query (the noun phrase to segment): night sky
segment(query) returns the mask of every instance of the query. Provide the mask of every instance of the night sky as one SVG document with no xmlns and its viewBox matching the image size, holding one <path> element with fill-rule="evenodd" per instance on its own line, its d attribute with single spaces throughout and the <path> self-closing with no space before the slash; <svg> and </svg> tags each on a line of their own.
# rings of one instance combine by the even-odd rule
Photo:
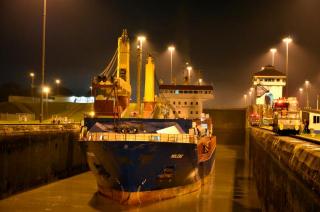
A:
<svg viewBox="0 0 320 212">
<path fill-rule="evenodd" d="M 127 27 L 132 44 L 132 80 L 136 70 L 134 49 L 137 35 L 144 34 L 148 37 L 144 49 L 145 53 L 149 52 L 155 57 L 157 77 L 168 81 L 170 77 L 170 56 L 167 50 L 168 45 L 173 44 L 177 47 L 174 56 L 174 72 L 179 82 L 183 72 L 183 66 L 184 62 L 190 62 L 194 68 L 196 73 L 200 72 L 206 83 L 212 83 L 217 96 L 211 107 L 235 107 L 240 105 L 244 94 L 250 86 L 252 74 L 263 66 L 271 63 L 271 55 L 268 50 L 272 47 L 278 48 L 275 65 L 278 70 L 284 71 L 285 47 L 281 39 L 289 34 L 294 40 L 289 50 L 289 91 L 291 95 L 296 95 L 298 89 L 307 78 L 311 82 L 313 96 L 317 92 L 320 80 L 320 0 L 229 0 L 211 1 L 210 5 L 205 1 L 136 1 L 80 0 L 47 0 L 47 12 L 46 81 L 52 85 L 55 78 L 60 78 L 65 86 L 71 89 L 79 95 L 87 93 L 90 83 L 90 79 L 95 75 L 101 72 L 113 55 L 117 44 L 117 37 L 121 35 L 122 29 Z M 1 28 L 1 62 L 0 67 L 2 75 L 0 83 L 14 81 L 27 87 L 31 81 L 27 74 L 33 69 L 40 81 L 41 61 L 42 13 L 43 0 L 2 0 L 0 4 Z M 316 100 L 310 100 L 313 105 Z"/>
</svg>

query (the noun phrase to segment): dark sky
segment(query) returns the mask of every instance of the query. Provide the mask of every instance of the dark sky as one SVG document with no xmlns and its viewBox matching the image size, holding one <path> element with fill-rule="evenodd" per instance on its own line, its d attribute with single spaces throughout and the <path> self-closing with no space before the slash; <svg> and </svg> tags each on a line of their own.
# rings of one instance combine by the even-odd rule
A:
<svg viewBox="0 0 320 212">
<path fill-rule="evenodd" d="M 290 35 L 295 41 L 290 45 L 289 70 L 290 95 L 294 95 L 306 78 L 311 81 L 313 94 L 317 91 L 320 80 L 320 21 L 320 0 L 229 0 L 211 1 L 210 5 L 205 1 L 149 1 L 67 0 L 47 0 L 47 12 L 46 81 L 51 84 L 56 77 L 60 78 L 65 86 L 70 88 L 79 94 L 84 94 L 88 89 L 91 77 L 101 72 L 115 51 L 117 39 L 123 28 L 127 28 L 134 48 L 136 36 L 143 32 L 148 38 L 144 50 L 151 53 L 155 56 L 157 76 L 165 80 L 169 80 L 170 66 L 170 61 L 167 49 L 169 44 L 174 43 L 177 50 L 174 55 L 174 71 L 177 78 L 182 75 L 182 64 L 188 60 L 197 71 L 200 70 L 203 77 L 207 83 L 213 83 L 216 95 L 213 106 L 233 107 L 241 103 L 242 96 L 250 86 L 252 74 L 262 66 L 271 63 L 271 56 L 268 51 L 272 47 L 277 47 L 276 68 L 284 72 L 285 46 L 281 41 L 284 36 Z M 0 4 L 1 28 L 1 62 L 0 67 L 2 75 L 0 83 L 14 81 L 27 86 L 30 81 L 28 74 L 29 70 L 34 70 L 39 80 L 41 63 L 42 0 L 2 0 Z M 135 63 L 130 69 L 135 72 Z"/>
</svg>

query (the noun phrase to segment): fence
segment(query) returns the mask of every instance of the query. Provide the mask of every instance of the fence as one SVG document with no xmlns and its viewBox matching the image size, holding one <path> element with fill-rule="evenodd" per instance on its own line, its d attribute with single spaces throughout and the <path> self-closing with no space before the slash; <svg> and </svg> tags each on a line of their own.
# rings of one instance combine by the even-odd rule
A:
<svg viewBox="0 0 320 212">
<path fill-rule="evenodd" d="M 0 120 L 5 121 L 19 121 L 24 122 L 31 121 L 35 120 L 35 114 L 23 113 L 10 114 L 8 113 L 0 113 Z"/>
<path fill-rule="evenodd" d="M 148 141 L 163 142 L 167 142 L 188 143 L 195 143 L 197 138 L 193 135 L 185 134 L 152 134 L 148 133 L 142 134 L 129 134 L 109 133 L 102 133 L 98 132 L 100 133 L 88 133 L 86 138 L 90 141 Z"/>
</svg>

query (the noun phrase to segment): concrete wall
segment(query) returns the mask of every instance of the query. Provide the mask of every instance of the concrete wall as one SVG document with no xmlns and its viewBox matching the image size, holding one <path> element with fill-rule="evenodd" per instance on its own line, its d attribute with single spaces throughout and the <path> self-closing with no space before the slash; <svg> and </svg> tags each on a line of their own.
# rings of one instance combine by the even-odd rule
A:
<svg viewBox="0 0 320 212">
<path fill-rule="evenodd" d="M 209 116 L 213 118 L 213 125 L 214 129 L 229 129 L 227 130 L 234 129 L 243 129 L 247 126 L 245 126 L 246 116 L 246 110 L 244 109 L 205 109 L 204 111 L 205 113 L 209 113 L 211 115 Z"/>
<path fill-rule="evenodd" d="M 209 113 L 213 120 L 213 134 L 217 136 L 217 144 L 233 145 L 238 144 L 236 145 L 241 145 L 245 141 L 244 136 L 245 138 L 246 116 L 246 110 L 244 109 L 205 109 L 204 111 L 205 113 Z M 235 140 L 233 134 L 229 132 L 231 131 L 239 136 L 240 137 Z"/>
<path fill-rule="evenodd" d="M 76 174 L 87 170 L 87 166 L 84 148 L 77 141 L 79 135 L 78 130 L 74 130 L 60 129 L 61 130 L 41 131 L 31 131 L 4 133 L 0 133 L 0 198 L 3 198 L 19 191 L 25 190 L 39 185 Z"/>
<path fill-rule="evenodd" d="M 250 133 L 251 153 L 253 165 L 253 172 L 257 183 L 258 193 L 265 211 L 320 211 L 320 154 L 318 145 L 308 143 L 304 141 L 287 137 L 281 137 L 277 136 L 271 132 L 255 128 L 252 128 Z"/>
</svg>

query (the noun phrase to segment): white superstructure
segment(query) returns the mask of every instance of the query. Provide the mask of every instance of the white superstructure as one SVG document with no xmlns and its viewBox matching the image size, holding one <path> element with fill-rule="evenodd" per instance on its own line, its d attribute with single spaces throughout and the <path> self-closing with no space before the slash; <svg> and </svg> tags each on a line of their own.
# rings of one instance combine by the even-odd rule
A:
<svg viewBox="0 0 320 212">
<path fill-rule="evenodd" d="M 203 101 L 210 100 L 208 99 L 213 99 L 214 95 L 213 94 L 213 87 L 210 85 L 159 85 L 160 98 L 165 100 L 170 107 L 169 116 L 168 118 L 182 118 L 195 119 L 200 118 L 203 108 Z"/>
</svg>

